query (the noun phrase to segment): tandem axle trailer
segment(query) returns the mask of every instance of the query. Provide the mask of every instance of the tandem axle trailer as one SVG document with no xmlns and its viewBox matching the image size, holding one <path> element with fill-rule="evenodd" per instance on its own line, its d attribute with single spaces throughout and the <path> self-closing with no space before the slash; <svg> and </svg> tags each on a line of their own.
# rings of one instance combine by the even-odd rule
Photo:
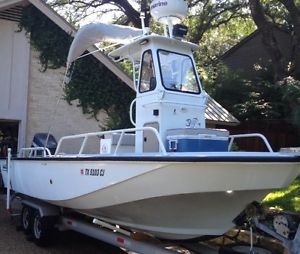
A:
<svg viewBox="0 0 300 254">
<path fill-rule="evenodd" d="M 40 246 L 46 246 L 52 243 L 52 238 L 57 231 L 62 231 L 71 230 L 104 242 L 127 251 L 143 254 L 171 254 L 180 253 L 205 254 L 274 254 L 273 250 L 262 246 L 256 246 L 252 236 L 249 244 L 239 244 L 225 245 L 221 247 L 206 244 L 202 242 L 168 242 L 160 241 L 142 233 L 134 233 L 121 228 L 117 225 L 113 225 L 101 220 L 83 215 L 70 210 L 54 206 L 45 202 L 28 197 L 12 195 L 13 203 L 18 202 L 21 209 L 21 213 L 16 213 L 20 218 L 21 227 L 26 234 L 31 234 L 36 244 Z M 280 241 L 290 254 L 300 254 L 300 216 L 293 221 L 289 219 L 282 213 L 275 218 L 276 224 L 276 230 L 270 228 L 270 221 L 262 221 L 255 217 L 252 222 L 255 227 L 265 233 Z M 293 225 L 287 225 L 287 221 Z M 297 225 L 297 231 L 294 230 Z"/>
</svg>

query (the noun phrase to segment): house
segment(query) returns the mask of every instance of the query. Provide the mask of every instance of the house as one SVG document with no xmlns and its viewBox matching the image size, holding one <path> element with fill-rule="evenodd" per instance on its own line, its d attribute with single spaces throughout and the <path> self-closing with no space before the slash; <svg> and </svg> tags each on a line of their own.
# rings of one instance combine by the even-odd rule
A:
<svg viewBox="0 0 300 254">
<path fill-rule="evenodd" d="M 251 79 L 255 74 L 255 69 L 261 66 L 265 66 L 269 64 L 271 60 L 269 54 L 265 48 L 262 41 L 262 33 L 259 29 L 253 32 L 253 33 L 246 37 L 237 44 L 227 51 L 221 57 L 222 62 L 231 69 L 237 71 L 241 72 L 245 77 Z M 290 61 L 292 52 L 292 41 L 291 37 L 288 32 L 282 29 L 278 28 L 274 28 L 274 35 L 279 46 L 279 48 L 283 55 L 285 62 L 287 63 Z"/>
<path fill-rule="evenodd" d="M 62 83 L 65 71 L 65 68 L 55 69 L 49 69 L 45 72 L 40 72 L 41 66 L 38 58 L 39 54 L 31 45 L 24 32 L 16 32 L 18 29 L 18 22 L 22 14 L 22 9 L 27 5 L 31 4 L 33 5 L 68 34 L 74 35 L 76 31 L 69 23 L 48 6 L 41 0 L 0 0 L 0 87 L 1 91 L 0 96 L 0 140 L 2 147 L 0 145 L 0 156 L 2 148 L 2 157 L 7 146 L 13 146 L 15 152 L 25 146 L 30 146 L 35 133 L 49 131 L 58 139 L 62 136 L 99 130 L 99 122 L 83 114 L 81 109 L 75 105 L 70 105 L 64 100 L 59 100 L 63 95 Z M 239 122 L 223 108 L 210 97 L 206 116 L 209 126 L 214 126 L 219 123 L 231 125 L 235 125 Z M 132 80 L 114 63 L 105 55 L 100 52 L 95 52 L 93 55 L 120 79 L 127 85 L 133 88 Z M 105 113 L 100 113 L 99 117 L 100 121 L 105 117 Z M 95 48 L 90 48 L 90 52 Z M 10 137 L 8 141 L 5 138 Z"/>
<path fill-rule="evenodd" d="M 221 57 L 222 62 L 231 69 L 242 73 L 245 78 L 252 79 L 257 75 L 256 69 L 257 69 L 263 66 L 267 66 L 271 62 L 269 53 L 266 50 L 262 40 L 262 33 L 258 30 L 255 31 L 230 49 L 224 54 Z M 299 127 L 280 119 L 264 119 L 266 120 L 247 121 L 243 122 L 238 126 L 228 128 L 231 133 L 252 133 L 258 132 L 264 134 L 268 139 L 274 150 L 276 151 L 283 147 L 296 147 L 300 145 L 300 131 Z M 290 35 L 286 30 L 278 28 L 274 28 L 274 35 L 278 43 L 279 48 L 283 56 L 286 63 L 288 63 L 292 57 L 292 39 Z M 258 139 L 245 139 L 237 142 L 241 149 L 248 149 L 265 151 L 266 149 L 265 145 Z"/>
</svg>

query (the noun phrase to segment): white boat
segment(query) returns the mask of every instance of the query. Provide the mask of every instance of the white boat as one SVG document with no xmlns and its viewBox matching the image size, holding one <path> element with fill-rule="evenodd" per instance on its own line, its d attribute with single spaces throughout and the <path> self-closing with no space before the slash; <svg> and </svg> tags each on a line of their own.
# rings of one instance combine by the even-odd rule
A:
<svg viewBox="0 0 300 254">
<path fill-rule="evenodd" d="M 206 129 L 204 114 L 206 106 L 206 95 L 202 88 L 196 70 L 192 52 L 197 49 L 197 45 L 181 40 L 182 26 L 174 26 L 174 22 L 184 16 L 186 8 L 185 1 L 173 0 L 164 5 L 159 5 L 157 0 L 152 2 L 151 11 L 154 17 L 160 21 L 167 23 L 164 36 L 152 34 L 145 28 L 141 31 L 115 26 L 111 26 L 105 38 L 112 37 L 118 32 L 118 38 L 123 40 L 132 32 L 135 37 L 128 43 L 111 52 L 109 56 L 114 60 L 129 59 L 140 69 L 138 81 L 134 78 L 136 89 L 136 98 L 130 108 L 130 117 L 135 128 L 102 132 L 88 133 L 64 137 L 59 140 L 54 154 L 45 146 L 22 149 L 18 157 L 11 160 L 10 175 L 12 189 L 21 197 L 29 197 L 44 201 L 59 207 L 69 208 L 92 217 L 121 226 L 130 230 L 144 232 L 165 239 L 190 239 L 205 235 L 221 235 L 233 226 L 233 221 L 248 204 L 255 200 L 260 202 L 270 190 L 288 186 L 300 173 L 300 155 L 296 153 L 273 152 L 267 140 L 260 134 L 229 135 L 227 130 Z M 69 56 L 71 62 L 91 44 L 95 43 L 101 36 L 94 32 L 107 26 L 94 24 L 82 28 L 75 37 Z M 260 137 L 265 143 L 269 152 L 231 152 L 230 148 L 235 138 Z M 76 154 L 66 154 L 63 149 L 64 142 L 83 139 Z M 84 153 L 88 140 L 97 140 L 100 136 L 99 149 L 91 153 Z M 132 118 L 134 102 L 136 105 L 136 123 Z M 7 171 L 2 166 L 2 173 L 5 180 Z M 126 30 L 126 36 L 121 33 Z"/>
</svg>

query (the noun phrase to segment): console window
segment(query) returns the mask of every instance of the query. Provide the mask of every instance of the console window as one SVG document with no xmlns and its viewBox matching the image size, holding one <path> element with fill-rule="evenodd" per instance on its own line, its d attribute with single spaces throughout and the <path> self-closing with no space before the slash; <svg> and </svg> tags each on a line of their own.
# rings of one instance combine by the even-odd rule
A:
<svg viewBox="0 0 300 254">
<path fill-rule="evenodd" d="M 171 52 L 163 50 L 158 50 L 158 54 L 162 80 L 163 86 L 168 90 L 179 91 L 183 92 L 199 94 L 200 90 L 198 82 L 196 76 L 196 74 L 192 60 L 188 55 L 178 54 L 180 53 Z"/>
<path fill-rule="evenodd" d="M 155 70 L 154 71 L 153 59 L 152 55 L 151 50 L 150 50 L 143 52 L 142 63 L 140 78 L 140 81 L 139 92 L 145 92 L 150 91 L 155 89 L 156 85 Z"/>
</svg>

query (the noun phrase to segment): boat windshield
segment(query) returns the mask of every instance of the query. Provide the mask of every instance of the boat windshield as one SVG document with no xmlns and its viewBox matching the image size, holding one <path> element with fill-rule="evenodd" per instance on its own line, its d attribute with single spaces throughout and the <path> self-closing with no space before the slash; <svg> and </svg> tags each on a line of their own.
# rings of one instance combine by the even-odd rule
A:
<svg viewBox="0 0 300 254">
<path fill-rule="evenodd" d="M 162 82 L 164 87 L 168 90 L 184 92 L 189 93 L 199 94 L 200 90 L 199 85 L 197 80 L 194 66 L 192 60 L 190 56 L 168 51 L 164 50 L 158 50 L 159 66 L 160 64 Z"/>
<path fill-rule="evenodd" d="M 154 90 L 156 86 L 155 72 L 153 62 L 152 54 L 151 50 L 148 50 L 144 52 L 142 58 L 142 64 L 141 68 L 140 81 L 139 92 L 141 92 L 141 93 Z"/>
</svg>

